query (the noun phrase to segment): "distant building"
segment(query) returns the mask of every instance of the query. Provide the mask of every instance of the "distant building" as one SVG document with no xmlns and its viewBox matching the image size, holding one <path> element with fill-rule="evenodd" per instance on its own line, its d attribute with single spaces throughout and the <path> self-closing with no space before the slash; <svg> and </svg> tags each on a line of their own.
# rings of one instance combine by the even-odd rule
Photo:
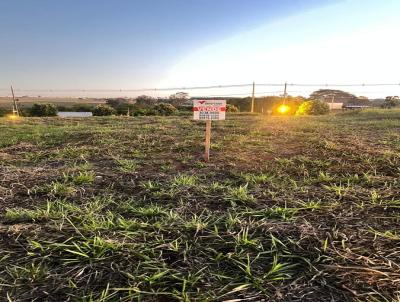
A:
<svg viewBox="0 0 400 302">
<path fill-rule="evenodd" d="M 330 110 L 341 110 L 343 108 L 343 104 L 345 103 L 339 102 L 330 102 L 326 103 L 328 104 Z"/>
<path fill-rule="evenodd" d="M 89 117 L 93 116 L 92 112 L 73 112 L 63 111 L 59 111 L 57 115 L 64 118 L 67 117 Z"/>
<path fill-rule="evenodd" d="M 362 105 L 357 105 L 350 104 L 343 106 L 343 109 L 365 109 L 370 108 L 370 106 Z"/>
</svg>

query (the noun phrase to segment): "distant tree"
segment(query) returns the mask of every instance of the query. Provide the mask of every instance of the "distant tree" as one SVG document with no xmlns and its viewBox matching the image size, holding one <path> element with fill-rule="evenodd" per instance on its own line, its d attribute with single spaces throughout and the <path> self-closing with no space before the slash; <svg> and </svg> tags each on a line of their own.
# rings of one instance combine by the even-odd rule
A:
<svg viewBox="0 0 400 302">
<path fill-rule="evenodd" d="M 74 110 L 70 110 L 70 107 L 63 105 L 57 105 L 57 109 L 60 113 L 61 110 L 61 112 L 66 111 L 72 111 Z"/>
<path fill-rule="evenodd" d="M 367 106 L 371 104 L 369 98 L 364 96 L 359 96 L 357 99 L 352 101 L 352 104 L 355 105 L 362 105 Z"/>
<path fill-rule="evenodd" d="M 286 104 L 284 105 L 288 106 L 288 111 L 284 113 L 286 114 L 284 115 L 294 115 L 296 112 L 298 108 L 304 101 L 304 97 L 298 96 L 297 97 L 289 96 L 285 97 L 287 98 L 274 96 L 275 97 L 267 97 L 267 100 L 270 100 L 269 104 L 267 104 L 267 106 L 264 105 L 262 112 L 266 114 L 269 110 L 272 114 L 276 114 L 280 115 L 283 113 L 280 111 L 281 105 Z M 259 112 L 261 111 L 257 110 L 255 111 Z"/>
<path fill-rule="evenodd" d="M 134 107 L 132 99 L 122 98 L 112 98 L 106 100 L 106 104 L 112 107 L 116 110 L 116 113 L 121 115 L 125 115 L 132 112 Z"/>
<path fill-rule="evenodd" d="M 185 92 L 178 92 L 169 96 L 170 103 L 174 105 L 175 106 L 180 106 L 184 104 L 189 98 L 189 94 Z"/>
<path fill-rule="evenodd" d="M 6 115 L 11 113 L 11 111 L 4 108 L 0 108 L 0 117 L 2 117 Z"/>
<path fill-rule="evenodd" d="M 163 116 L 167 116 L 175 114 L 178 110 L 171 104 L 167 103 L 161 103 L 151 107 L 135 107 L 131 114 L 134 116 L 155 116 L 159 115 Z"/>
<path fill-rule="evenodd" d="M 311 100 L 305 102 L 300 105 L 296 112 L 296 115 L 321 115 L 329 113 L 329 107 L 327 103 L 323 101 L 315 100 Z"/>
<path fill-rule="evenodd" d="M 316 91 L 315 91 L 310 95 L 310 99 L 323 101 L 326 102 L 331 102 L 332 100 L 335 102 L 346 103 L 344 104 L 352 103 L 356 102 L 358 100 L 357 96 L 354 95 L 350 93 L 340 90 L 325 89 L 321 89 Z"/>
<path fill-rule="evenodd" d="M 389 109 L 393 107 L 398 106 L 400 104 L 400 100 L 398 96 L 387 96 L 385 99 L 385 100 L 382 105 L 383 108 L 385 108 Z"/>
<path fill-rule="evenodd" d="M 229 112 L 239 112 L 238 106 L 237 108 L 236 106 L 231 104 L 227 104 L 226 107 L 226 111 Z"/>
<path fill-rule="evenodd" d="M 71 111 L 82 112 L 89 112 L 93 111 L 94 107 L 93 105 L 87 104 L 75 104 L 71 107 Z"/>
<path fill-rule="evenodd" d="M 153 109 L 156 115 L 163 115 L 167 116 L 172 115 L 178 110 L 171 104 L 162 103 L 154 106 Z"/>
<path fill-rule="evenodd" d="M 57 116 L 58 111 L 57 107 L 53 104 L 46 104 L 40 103 L 36 103 L 34 104 L 33 104 L 29 111 L 29 115 L 32 116 L 38 117 L 53 116 Z"/>
<path fill-rule="evenodd" d="M 157 99 L 150 96 L 145 95 L 141 95 L 136 98 L 136 105 L 142 107 L 154 106 L 157 102 Z"/>
<path fill-rule="evenodd" d="M 78 112 L 92 112 L 94 108 L 94 105 L 88 104 L 82 104 L 76 103 L 78 104 L 74 104 L 71 106 L 61 105 L 57 105 L 57 108 L 59 112 L 67 111 Z"/>
<path fill-rule="evenodd" d="M 115 109 L 112 107 L 108 105 L 105 105 L 101 104 L 97 106 L 93 109 L 93 116 L 107 116 L 114 115 L 117 113 Z"/>
<path fill-rule="evenodd" d="M 122 105 L 128 103 L 128 100 L 123 98 L 109 98 L 111 99 L 106 99 L 106 104 L 114 108 L 118 108 L 117 107 Z"/>
<path fill-rule="evenodd" d="M 171 99 L 189 99 L 189 94 L 186 92 L 177 92 L 177 93 L 170 95 L 169 99 L 170 98 Z"/>
<path fill-rule="evenodd" d="M 227 98 L 227 103 L 235 106 L 240 110 L 238 111 L 245 112 L 250 111 L 251 105 L 251 97 L 240 98 L 236 97 L 231 97 L 233 98 Z M 257 106 L 258 102 L 256 101 L 255 103 L 257 108 Z M 219 99 L 217 98 L 212 98 L 215 99 Z M 222 97 L 221 99 L 223 99 Z"/>
</svg>

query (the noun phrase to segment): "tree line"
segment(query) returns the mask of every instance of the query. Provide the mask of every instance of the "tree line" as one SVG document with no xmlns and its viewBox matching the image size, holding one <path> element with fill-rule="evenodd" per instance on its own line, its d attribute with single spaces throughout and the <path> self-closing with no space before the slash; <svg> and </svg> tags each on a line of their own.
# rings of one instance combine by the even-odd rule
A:
<svg viewBox="0 0 400 302">
<path fill-rule="evenodd" d="M 154 97 L 143 95 L 133 98 L 116 98 L 98 99 L 105 104 L 95 106 L 88 104 L 74 104 L 70 106 L 38 103 L 33 105 L 29 108 L 23 108 L 20 113 L 25 116 L 55 116 L 60 111 L 92 112 L 95 115 L 129 115 L 133 116 L 148 115 L 167 115 L 182 114 L 191 111 L 193 98 L 189 97 L 188 93 L 184 92 L 178 92 L 167 97 Z M 289 114 L 295 114 L 303 103 L 307 101 L 320 101 L 324 103 L 336 102 L 346 105 L 362 105 L 367 106 L 371 105 L 371 101 L 366 97 L 358 97 L 353 94 L 341 90 L 325 89 L 321 89 L 313 92 L 308 98 L 300 96 L 268 96 L 256 97 L 254 101 L 254 111 L 258 113 L 272 114 L 277 113 L 280 105 L 285 104 L 290 108 Z M 249 112 L 251 108 L 252 97 L 200 97 L 203 99 L 223 99 L 227 100 L 228 111 L 233 112 L 239 111 L 244 112 Z M 398 96 L 389 96 L 378 104 L 383 108 L 392 108 L 398 106 L 400 102 Z M 0 116 L 10 114 L 9 110 L 0 108 Z"/>
</svg>

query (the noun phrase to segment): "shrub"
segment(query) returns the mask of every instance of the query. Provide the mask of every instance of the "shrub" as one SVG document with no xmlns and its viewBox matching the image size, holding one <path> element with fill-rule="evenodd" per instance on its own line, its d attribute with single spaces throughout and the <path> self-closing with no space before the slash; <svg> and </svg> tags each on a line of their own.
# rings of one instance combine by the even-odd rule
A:
<svg viewBox="0 0 400 302">
<path fill-rule="evenodd" d="M 73 111 L 71 110 L 70 109 L 70 108 L 66 106 L 62 105 L 58 105 L 57 108 L 57 110 L 62 112 L 67 111 Z"/>
<path fill-rule="evenodd" d="M 30 113 L 31 109 L 29 107 L 27 108 L 28 107 L 22 108 L 24 107 L 19 107 L 19 112 L 20 116 L 28 117 L 31 116 L 31 111 Z"/>
<path fill-rule="evenodd" d="M 327 103 L 322 101 L 316 100 L 311 100 L 305 102 L 301 104 L 297 110 L 296 115 L 321 115 L 329 113 L 329 107 Z"/>
<path fill-rule="evenodd" d="M 231 104 L 227 104 L 226 107 L 226 111 L 229 112 L 239 112 L 238 106 L 237 108 L 236 106 Z"/>
<path fill-rule="evenodd" d="M 177 110 L 173 105 L 164 103 L 162 103 L 154 106 L 153 109 L 155 111 L 156 115 L 162 115 L 166 116 L 173 115 Z"/>
<path fill-rule="evenodd" d="M 3 108 L 0 108 L 0 117 L 6 116 L 6 115 L 11 113 L 11 111 Z"/>
<path fill-rule="evenodd" d="M 381 106 L 383 108 L 390 109 L 390 108 L 398 106 L 400 102 L 400 100 L 398 96 L 387 96 L 385 100 Z"/>
<path fill-rule="evenodd" d="M 110 106 L 108 105 L 101 105 L 103 104 L 96 106 L 93 110 L 93 116 L 108 116 L 116 114 L 116 110 Z"/>
<path fill-rule="evenodd" d="M 116 108 L 124 104 L 127 104 L 128 102 L 128 100 L 123 98 L 111 98 L 106 100 L 106 104 L 114 108 Z"/>
<path fill-rule="evenodd" d="M 176 107 L 179 111 L 186 112 L 191 112 L 193 111 L 193 107 L 191 106 L 178 106 Z"/>
<path fill-rule="evenodd" d="M 151 108 L 137 108 L 136 110 L 135 108 L 132 114 L 134 116 L 147 116 L 154 115 L 157 113 Z"/>
<path fill-rule="evenodd" d="M 132 115 L 132 112 L 134 112 L 135 106 L 131 104 L 127 103 L 125 103 L 115 107 L 113 107 L 116 111 L 118 115 L 127 115 L 129 112 L 129 115 Z"/>
<path fill-rule="evenodd" d="M 73 109 L 70 111 L 81 112 L 89 112 L 93 111 L 94 107 L 93 105 L 87 104 L 74 104 L 71 109 Z"/>
<path fill-rule="evenodd" d="M 94 106 L 89 104 L 73 104 L 72 106 L 60 105 L 57 106 L 57 108 L 59 112 L 62 111 L 81 112 L 92 112 L 94 108 Z"/>
<path fill-rule="evenodd" d="M 40 117 L 49 116 L 57 116 L 58 111 L 57 107 L 53 104 L 41 104 L 35 103 L 31 108 L 29 113 L 31 117 L 32 116 Z"/>
<path fill-rule="evenodd" d="M 173 105 L 165 103 L 161 103 L 151 107 L 144 108 L 135 106 L 133 109 L 133 111 L 132 115 L 135 116 L 147 116 L 160 115 L 167 116 L 175 114 L 178 111 Z"/>
<path fill-rule="evenodd" d="M 116 110 L 116 114 L 121 115 L 126 115 L 129 113 L 130 116 L 132 111 L 134 111 L 134 107 L 138 107 L 136 106 L 134 106 L 131 102 L 131 100 L 123 98 L 116 98 L 112 99 L 107 99 L 106 104 L 106 105 L 110 106 Z"/>
</svg>

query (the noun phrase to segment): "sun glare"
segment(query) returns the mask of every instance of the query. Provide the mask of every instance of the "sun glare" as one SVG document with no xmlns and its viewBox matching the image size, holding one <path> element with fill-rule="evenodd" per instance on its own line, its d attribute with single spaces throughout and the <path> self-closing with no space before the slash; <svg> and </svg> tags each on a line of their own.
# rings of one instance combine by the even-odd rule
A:
<svg viewBox="0 0 400 302">
<path fill-rule="evenodd" d="M 288 105 L 283 104 L 278 107 L 278 112 L 282 114 L 285 114 L 289 112 L 290 108 Z"/>
<path fill-rule="evenodd" d="M 7 118 L 13 120 L 15 120 L 19 118 L 19 116 L 15 114 L 11 114 L 7 115 Z"/>
</svg>

